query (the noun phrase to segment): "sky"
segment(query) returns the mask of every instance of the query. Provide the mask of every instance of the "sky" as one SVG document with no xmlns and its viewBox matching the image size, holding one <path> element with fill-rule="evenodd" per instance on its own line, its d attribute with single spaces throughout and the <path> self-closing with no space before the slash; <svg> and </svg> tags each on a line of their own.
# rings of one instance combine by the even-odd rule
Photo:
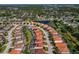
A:
<svg viewBox="0 0 79 59">
<path fill-rule="evenodd" d="M 0 4 L 77 4 L 75 3 L 79 4 L 79 0 L 0 0 Z"/>
</svg>

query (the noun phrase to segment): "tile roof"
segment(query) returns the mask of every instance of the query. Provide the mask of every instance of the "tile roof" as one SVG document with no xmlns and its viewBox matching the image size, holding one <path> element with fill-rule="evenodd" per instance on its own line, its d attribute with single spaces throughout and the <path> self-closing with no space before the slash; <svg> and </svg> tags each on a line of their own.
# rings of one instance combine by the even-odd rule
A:
<svg viewBox="0 0 79 59">
<path fill-rule="evenodd" d="M 68 54 L 69 51 L 67 47 L 66 43 L 57 43 L 56 46 L 59 50 L 61 54 L 62 53 L 66 53 L 67 52 Z"/>
<path fill-rule="evenodd" d="M 21 54 L 21 51 L 19 50 L 12 50 L 12 51 L 8 53 L 12 54 Z"/>
</svg>

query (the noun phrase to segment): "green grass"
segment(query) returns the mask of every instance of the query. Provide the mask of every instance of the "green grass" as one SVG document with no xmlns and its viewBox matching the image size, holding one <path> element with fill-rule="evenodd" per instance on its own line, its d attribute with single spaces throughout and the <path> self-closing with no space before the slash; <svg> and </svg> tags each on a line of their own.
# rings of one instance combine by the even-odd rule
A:
<svg viewBox="0 0 79 59">
<path fill-rule="evenodd" d="M 4 47 L 0 47 L 0 53 L 1 53 L 5 50 L 6 46 L 2 46 Z"/>
<path fill-rule="evenodd" d="M 25 40 L 25 45 L 26 47 L 23 51 L 24 54 L 30 54 L 31 52 L 29 49 L 29 48 L 31 41 L 32 37 L 32 33 L 31 32 L 28 28 L 24 27 L 23 29 L 23 33 L 24 33 L 26 39 Z"/>
<path fill-rule="evenodd" d="M 48 51 L 48 47 L 43 47 L 44 50 Z"/>
<path fill-rule="evenodd" d="M 29 45 L 31 41 L 32 37 L 32 35 L 30 31 L 28 30 L 30 29 L 24 28 L 23 27 L 23 31 L 25 35 L 26 39 L 26 44 L 24 45 Z"/>
<path fill-rule="evenodd" d="M 22 52 L 25 54 L 31 54 L 31 51 L 26 49 Z"/>
</svg>

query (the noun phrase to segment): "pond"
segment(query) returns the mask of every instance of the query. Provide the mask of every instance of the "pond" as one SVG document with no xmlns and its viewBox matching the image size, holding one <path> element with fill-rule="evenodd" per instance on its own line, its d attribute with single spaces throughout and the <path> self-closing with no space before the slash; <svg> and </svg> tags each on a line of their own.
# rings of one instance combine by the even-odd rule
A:
<svg viewBox="0 0 79 59">
<path fill-rule="evenodd" d="M 37 22 L 45 24 L 47 24 L 51 21 L 35 21 Z"/>
</svg>

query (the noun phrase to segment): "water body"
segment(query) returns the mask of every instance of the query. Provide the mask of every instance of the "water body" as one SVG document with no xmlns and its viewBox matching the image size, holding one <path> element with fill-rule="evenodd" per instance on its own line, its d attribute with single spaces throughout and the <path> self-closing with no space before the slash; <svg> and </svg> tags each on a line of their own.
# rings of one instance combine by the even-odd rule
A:
<svg viewBox="0 0 79 59">
<path fill-rule="evenodd" d="M 35 21 L 37 22 L 45 24 L 47 24 L 51 21 Z"/>
</svg>

